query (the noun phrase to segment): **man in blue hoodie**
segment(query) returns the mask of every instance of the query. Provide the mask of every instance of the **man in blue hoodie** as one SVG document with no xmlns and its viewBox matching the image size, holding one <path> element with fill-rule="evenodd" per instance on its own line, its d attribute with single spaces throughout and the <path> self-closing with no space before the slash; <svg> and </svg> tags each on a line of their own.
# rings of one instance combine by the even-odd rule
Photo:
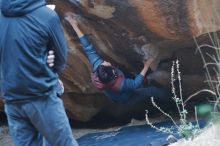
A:
<svg viewBox="0 0 220 146">
<path fill-rule="evenodd" d="M 0 23 L 0 79 L 1 95 L 5 104 L 5 110 L 8 120 L 11 135 L 13 139 L 15 146 L 42 146 L 42 134 L 52 146 L 74 146 L 78 145 L 74 139 L 72 133 L 62 100 L 58 97 L 57 92 L 58 77 L 57 73 L 63 70 L 67 59 L 67 46 L 64 35 L 58 15 L 53 11 L 46 7 L 46 2 L 43 0 L 2 0 L 1 8 Z M 56 58 L 53 69 L 47 65 L 47 53 L 52 47 Z"/>
</svg>

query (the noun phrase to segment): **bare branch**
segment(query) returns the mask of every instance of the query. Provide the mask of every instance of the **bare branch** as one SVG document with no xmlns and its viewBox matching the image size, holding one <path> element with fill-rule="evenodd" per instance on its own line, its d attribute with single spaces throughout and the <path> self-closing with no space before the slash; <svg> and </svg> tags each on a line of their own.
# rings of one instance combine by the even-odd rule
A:
<svg viewBox="0 0 220 146">
<path fill-rule="evenodd" d="M 216 93 L 212 91 L 207 89 L 202 89 L 204 90 L 201 90 L 193 94 L 187 98 L 184 102 L 185 105 L 186 103 L 187 102 L 195 96 L 203 92 L 207 92 L 212 94 L 216 96 Z"/>
</svg>

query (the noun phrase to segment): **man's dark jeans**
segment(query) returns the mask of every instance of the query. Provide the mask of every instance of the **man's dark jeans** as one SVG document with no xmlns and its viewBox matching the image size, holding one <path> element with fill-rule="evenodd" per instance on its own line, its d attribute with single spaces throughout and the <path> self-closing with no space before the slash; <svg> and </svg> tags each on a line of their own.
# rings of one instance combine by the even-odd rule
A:
<svg viewBox="0 0 220 146">
<path fill-rule="evenodd" d="M 66 113 L 64 107 L 62 100 L 58 97 L 54 95 L 54 96 L 46 98 L 37 99 L 29 102 L 17 103 L 5 103 L 5 110 L 8 120 L 9 127 L 11 136 L 12 136 L 15 146 L 43 146 L 43 140 L 42 136 L 44 136 L 49 143 L 53 146 L 79 146 L 73 137 L 73 136 Z"/>
</svg>

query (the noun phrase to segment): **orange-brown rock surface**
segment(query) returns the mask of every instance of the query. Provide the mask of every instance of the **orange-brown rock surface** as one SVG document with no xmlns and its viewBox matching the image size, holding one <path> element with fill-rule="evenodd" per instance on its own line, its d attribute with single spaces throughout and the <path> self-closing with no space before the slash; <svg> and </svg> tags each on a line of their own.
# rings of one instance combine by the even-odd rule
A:
<svg viewBox="0 0 220 146">
<path fill-rule="evenodd" d="M 214 32 L 220 30 L 220 20 L 218 14 L 220 11 L 220 0 L 48 0 L 49 3 L 56 5 L 56 10 L 60 16 L 64 25 L 69 46 L 69 58 L 67 67 L 65 71 L 61 76 L 65 86 L 64 102 L 70 117 L 77 120 L 86 121 L 90 119 L 102 110 L 107 114 L 115 116 L 120 116 L 136 112 L 145 109 L 143 104 L 131 107 L 112 103 L 101 93 L 94 88 L 91 83 L 90 76 L 91 70 L 89 64 L 80 44 L 75 34 L 69 25 L 64 20 L 64 16 L 69 13 L 76 15 L 82 30 L 88 35 L 102 57 L 119 67 L 128 74 L 133 75 L 137 74 L 141 70 L 143 55 L 140 50 L 146 45 L 155 47 L 158 51 L 158 55 L 155 62 L 152 66 L 152 71 L 149 75 L 149 79 L 154 79 L 164 86 L 169 86 L 170 66 L 169 58 L 178 58 L 181 63 L 181 67 L 183 83 L 183 89 L 186 96 L 202 88 L 207 87 L 203 80 L 205 79 L 202 60 L 199 54 L 195 54 L 196 48 L 192 37 L 196 37 L 199 43 L 208 43 L 207 32 Z"/>
</svg>

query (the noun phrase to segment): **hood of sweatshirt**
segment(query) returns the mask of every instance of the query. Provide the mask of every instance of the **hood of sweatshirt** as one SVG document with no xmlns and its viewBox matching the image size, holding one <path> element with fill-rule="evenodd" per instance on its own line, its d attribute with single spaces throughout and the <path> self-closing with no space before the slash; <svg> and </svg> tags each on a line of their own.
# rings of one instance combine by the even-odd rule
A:
<svg viewBox="0 0 220 146">
<path fill-rule="evenodd" d="M 4 16 L 9 17 L 18 17 L 23 16 L 33 11 L 38 8 L 46 5 L 46 4 L 45 0 L 0 0 L 1 6 L 0 4 L 1 8 L 1 11 Z"/>
</svg>

